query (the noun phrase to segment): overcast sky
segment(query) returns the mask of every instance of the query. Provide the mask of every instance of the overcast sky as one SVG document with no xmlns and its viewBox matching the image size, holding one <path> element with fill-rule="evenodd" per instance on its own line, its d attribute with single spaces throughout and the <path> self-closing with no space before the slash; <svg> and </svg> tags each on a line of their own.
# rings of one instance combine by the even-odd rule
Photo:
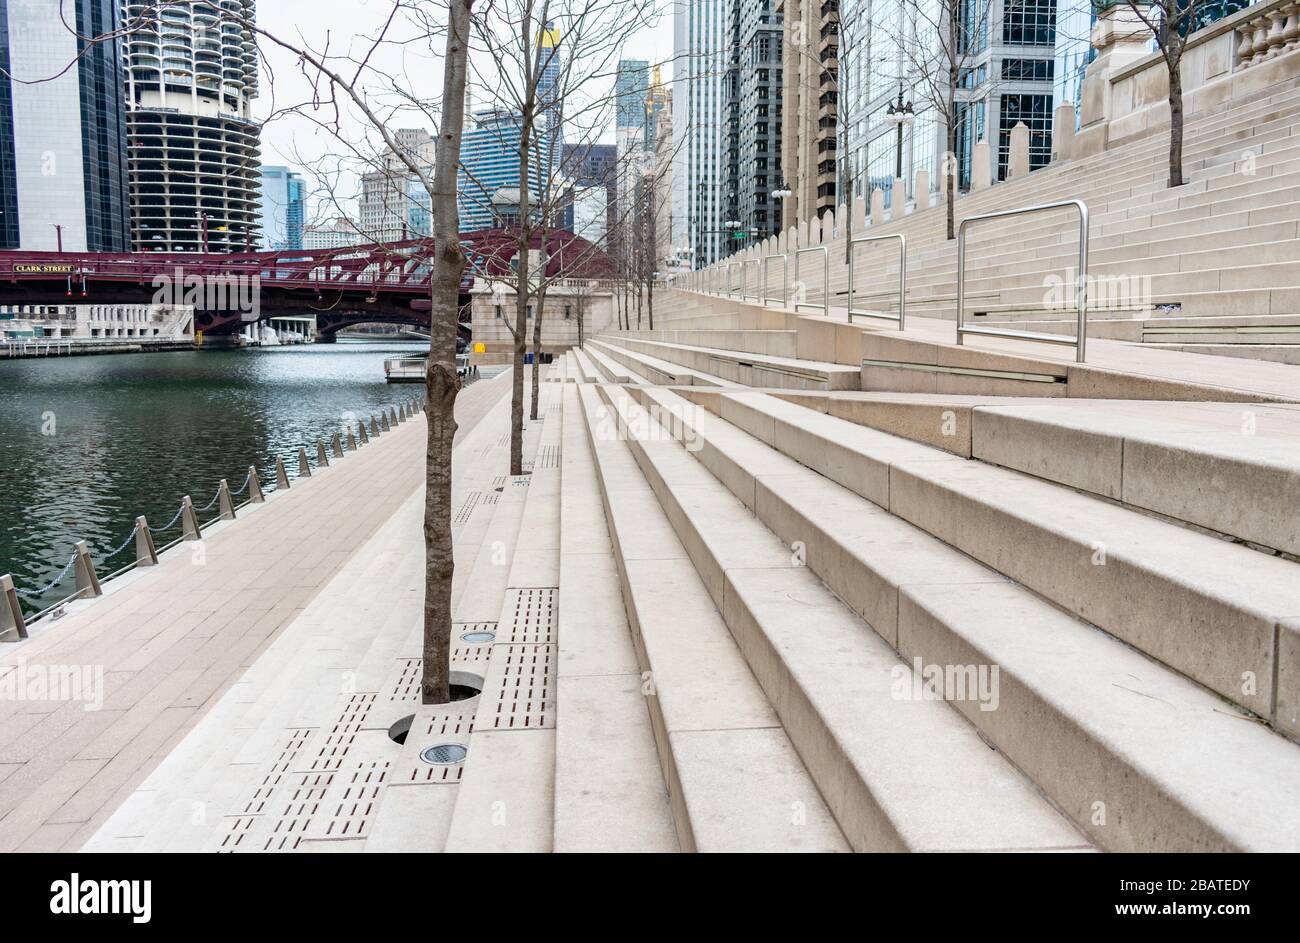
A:
<svg viewBox="0 0 1300 943">
<path fill-rule="evenodd" d="M 253 103 L 256 118 L 269 119 L 262 132 L 263 163 L 282 164 L 297 168 L 309 178 L 309 222 L 338 214 L 329 205 L 331 192 L 341 201 L 356 195 L 355 174 L 337 172 L 338 156 L 321 161 L 323 155 L 342 155 L 343 150 L 333 136 L 298 115 L 272 114 L 311 100 L 311 88 L 291 53 L 261 38 L 262 76 L 259 98 Z M 263 0 L 257 6 L 258 25 L 288 42 L 320 51 L 328 41 L 331 50 L 359 52 L 367 48 L 364 35 L 377 33 L 392 8 L 386 0 Z M 374 62 L 378 69 L 404 76 L 404 84 L 422 97 L 435 98 L 441 86 L 443 62 L 429 52 L 427 43 L 422 41 L 384 49 Z M 663 0 L 663 13 L 656 25 L 629 37 L 622 56 L 656 61 L 672 57 L 671 0 Z M 392 119 L 397 127 L 433 127 L 414 113 Z M 358 140 L 366 133 L 363 122 L 349 122 Z M 366 91 L 382 99 L 384 90 L 373 86 Z M 485 74 L 492 70 L 480 61 L 480 71 Z M 671 69 L 665 69 L 664 80 L 670 78 Z M 606 140 L 614 139 L 612 126 Z"/>
</svg>

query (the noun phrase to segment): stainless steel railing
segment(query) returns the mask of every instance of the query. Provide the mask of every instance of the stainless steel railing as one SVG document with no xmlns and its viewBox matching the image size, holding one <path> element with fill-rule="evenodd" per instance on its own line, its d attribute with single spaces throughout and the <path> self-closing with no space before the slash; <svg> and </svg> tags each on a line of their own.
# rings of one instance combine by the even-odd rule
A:
<svg viewBox="0 0 1300 943">
<path fill-rule="evenodd" d="M 824 315 L 829 317 L 829 251 L 827 246 L 822 245 L 797 249 L 794 253 L 795 282 L 799 283 L 799 274 L 800 256 L 811 253 L 820 252 L 823 258 L 823 301 L 822 305 Z M 801 306 L 814 306 L 810 303 L 796 301 L 793 306 L 794 311 Z"/>
<path fill-rule="evenodd" d="M 865 236 L 849 239 L 848 282 L 847 302 L 848 310 L 848 321 L 851 322 L 855 316 L 880 318 L 897 321 L 899 330 L 905 329 L 906 283 L 907 260 L 906 255 L 906 239 L 904 235 L 895 233 L 877 236 Z M 855 311 L 853 304 L 854 300 L 854 275 L 856 247 L 863 244 L 891 240 L 898 239 L 900 255 L 900 264 L 898 294 L 898 309 L 896 315 L 883 312 Z"/>
<path fill-rule="evenodd" d="M 1089 222 L 1089 212 L 1085 201 L 1075 199 L 969 216 L 962 220 L 958 228 L 957 305 L 957 345 L 963 345 L 964 335 L 972 334 L 1007 338 L 1076 347 L 1076 362 L 1085 363 L 1087 318 L 1087 277 Z M 1079 215 L 1079 255 L 1076 291 L 1077 324 L 1075 337 L 1022 330 L 964 325 L 965 238 L 967 229 L 972 223 L 1065 208 L 1075 208 Z"/>
</svg>

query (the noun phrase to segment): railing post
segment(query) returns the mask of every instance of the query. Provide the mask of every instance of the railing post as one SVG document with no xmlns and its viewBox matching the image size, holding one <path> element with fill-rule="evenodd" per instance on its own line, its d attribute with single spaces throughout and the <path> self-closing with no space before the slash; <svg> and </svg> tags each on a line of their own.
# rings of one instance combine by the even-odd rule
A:
<svg viewBox="0 0 1300 943">
<path fill-rule="evenodd" d="M 86 542 L 82 540 L 74 543 L 75 562 L 74 566 L 77 594 L 81 598 L 91 598 L 101 596 L 102 592 L 92 559 L 87 548 Z"/>
<path fill-rule="evenodd" d="M 201 540 L 200 528 L 190 495 L 185 495 L 182 499 L 181 519 L 182 523 L 182 538 L 188 541 Z"/>
<path fill-rule="evenodd" d="M 359 422 L 358 429 L 360 444 L 368 444 L 369 439 L 367 433 L 365 421 L 363 420 Z"/>
<path fill-rule="evenodd" d="M 135 523 L 136 567 L 155 566 L 158 562 L 157 551 L 147 523 L 146 516 L 137 516 Z"/>
<path fill-rule="evenodd" d="M 219 481 L 218 498 L 219 517 L 223 520 L 231 520 L 235 519 L 235 512 L 227 481 L 224 478 Z"/>
<path fill-rule="evenodd" d="M 13 631 L 20 640 L 28 637 L 25 621 L 11 574 L 2 574 L 0 578 L 0 639 Z"/>
<path fill-rule="evenodd" d="M 303 478 L 311 477 L 311 470 L 307 454 L 305 447 L 300 446 L 298 460 L 299 468 L 298 473 L 298 477 Z"/>
<path fill-rule="evenodd" d="M 276 482 L 277 490 L 282 489 L 290 489 L 290 484 L 285 465 L 282 458 L 277 455 L 275 459 L 276 473 Z"/>
<path fill-rule="evenodd" d="M 324 441 L 318 437 L 316 445 L 317 459 L 318 467 L 323 468 L 329 467 L 329 461 Z"/>
<path fill-rule="evenodd" d="M 251 503 L 264 503 L 265 499 L 260 484 L 260 480 L 254 466 L 249 466 L 249 498 Z"/>
<path fill-rule="evenodd" d="M 358 444 L 350 425 L 347 430 L 346 446 L 348 450 L 354 452 L 357 450 Z"/>
<path fill-rule="evenodd" d="M 332 436 L 331 443 L 332 452 L 335 458 L 343 458 L 343 446 L 341 437 L 339 432 L 335 431 Z"/>
</svg>

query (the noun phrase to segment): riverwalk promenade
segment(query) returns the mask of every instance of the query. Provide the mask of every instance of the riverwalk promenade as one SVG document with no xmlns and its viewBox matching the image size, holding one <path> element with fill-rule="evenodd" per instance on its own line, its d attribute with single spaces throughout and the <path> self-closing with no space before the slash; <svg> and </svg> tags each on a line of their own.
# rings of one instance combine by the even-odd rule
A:
<svg viewBox="0 0 1300 943">
<path fill-rule="evenodd" d="M 72 604 L 63 618 L 35 623 L 30 639 L 0 643 L 0 679 L 56 678 L 71 668 L 93 672 L 94 701 L 0 698 L 0 852 L 78 850 L 223 699 L 228 700 L 249 667 L 263 664 L 278 639 L 302 625 L 308 614 L 350 603 L 352 618 L 385 605 L 382 588 L 363 579 L 340 584 L 340 577 L 364 552 L 398 553 L 378 538 L 392 534 L 393 521 L 417 521 L 414 533 L 400 533 L 423 560 L 418 525 L 424 478 L 425 419 L 422 413 L 309 477 L 203 532 L 203 540 L 183 543 L 162 555 L 159 564 L 105 583 L 103 597 Z M 509 374 L 466 387 L 457 402 L 459 456 L 486 416 L 508 410 Z"/>
</svg>

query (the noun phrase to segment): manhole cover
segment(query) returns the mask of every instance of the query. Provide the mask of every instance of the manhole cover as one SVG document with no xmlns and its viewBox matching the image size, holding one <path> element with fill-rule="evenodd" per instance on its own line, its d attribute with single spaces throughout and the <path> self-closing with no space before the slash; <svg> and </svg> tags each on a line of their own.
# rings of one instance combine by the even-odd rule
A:
<svg viewBox="0 0 1300 943">
<path fill-rule="evenodd" d="M 435 745 L 425 749 L 420 755 L 423 761 L 432 765 L 450 765 L 463 761 L 467 754 L 467 749 L 464 745 L 455 743 L 445 743 Z"/>
<path fill-rule="evenodd" d="M 495 633 L 491 631 L 473 631 L 465 633 L 461 637 L 462 641 L 479 644 L 484 643 L 489 643 L 495 641 Z"/>
</svg>

